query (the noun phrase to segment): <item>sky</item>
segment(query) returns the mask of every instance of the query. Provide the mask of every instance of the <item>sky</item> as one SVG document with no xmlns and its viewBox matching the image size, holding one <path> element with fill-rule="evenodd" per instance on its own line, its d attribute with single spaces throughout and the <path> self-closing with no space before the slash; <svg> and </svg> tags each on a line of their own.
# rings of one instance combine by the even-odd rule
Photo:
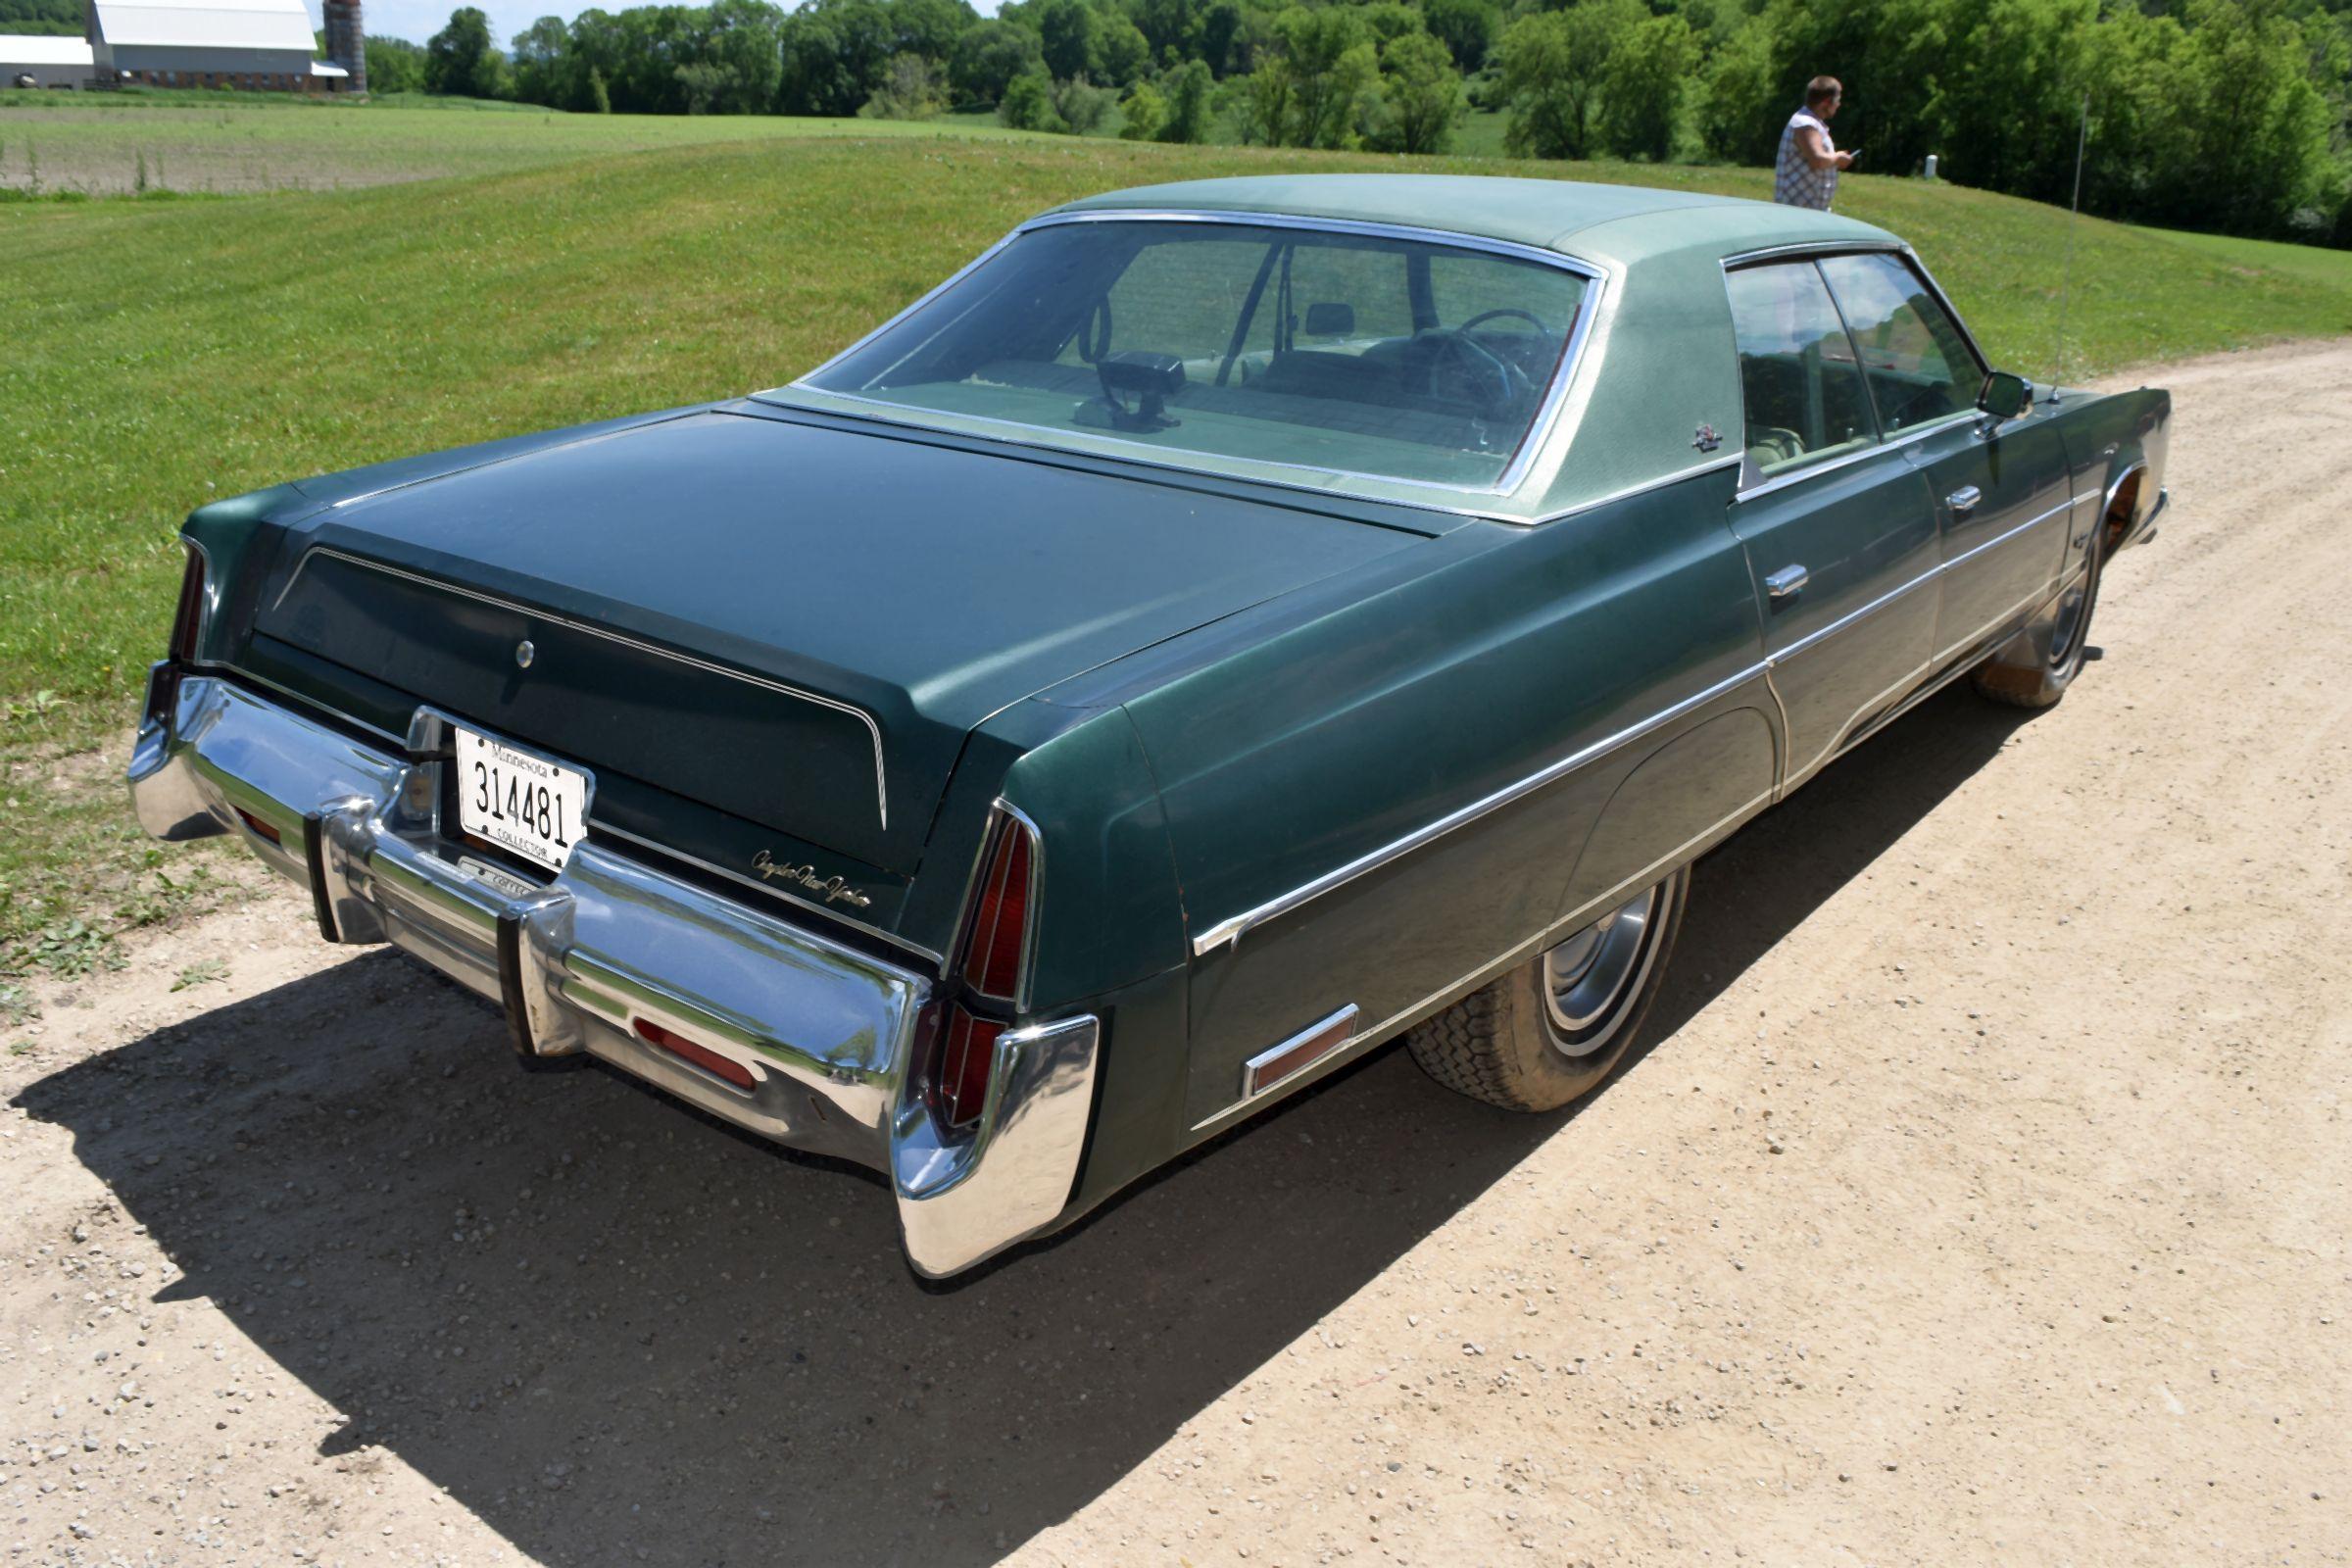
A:
<svg viewBox="0 0 2352 1568">
<path fill-rule="evenodd" d="M 370 34 L 400 37 L 421 44 L 445 25 L 452 11 L 466 0 L 362 0 L 364 24 Z M 590 4 L 571 0 L 471 0 L 487 15 L 501 47 L 542 16 L 555 15 L 567 21 Z M 1000 0 L 974 0 L 975 8 L 983 15 L 994 15 Z M 614 11 L 629 9 L 628 0 L 604 0 L 605 9 Z M 307 0 L 315 25 L 319 24 L 320 11 L 318 0 Z"/>
</svg>

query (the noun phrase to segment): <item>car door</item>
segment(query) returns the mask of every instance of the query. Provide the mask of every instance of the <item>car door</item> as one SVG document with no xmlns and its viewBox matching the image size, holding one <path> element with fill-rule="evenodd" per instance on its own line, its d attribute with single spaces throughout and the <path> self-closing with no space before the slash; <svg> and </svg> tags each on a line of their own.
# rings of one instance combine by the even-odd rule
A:
<svg viewBox="0 0 2352 1568">
<path fill-rule="evenodd" d="M 1743 545 L 1763 611 L 1765 649 L 1786 725 L 1785 783 L 1792 784 L 1814 770 L 1865 719 L 1900 695 L 1930 660 L 1936 635 L 1937 526 L 1927 479 L 1899 449 L 1882 443 L 1857 355 L 1815 260 L 1807 258 L 1734 268 L 1727 274 L 1744 403 L 1746 461 L 1729 521 Z"/>
<path fill-rule="evenodd" d="M 2051 589 L 2069 556 L 2072 534 L 2067 457 L 2056 419 L 2042 404 L 2016 420 L 1992 421 L 1975 408 L 1986 370 L 1968 337 L 1913 263 L 1899 254 L 1881 252 L 1824 257 L 1820 268 L 1855 343 L 1886 440 L 1902 446 L 1929 485 L 1939 514 L 1940 607 L 1936 646 L 1938 662 L 1961 654 L 1987 632 Z"/>
</svg>

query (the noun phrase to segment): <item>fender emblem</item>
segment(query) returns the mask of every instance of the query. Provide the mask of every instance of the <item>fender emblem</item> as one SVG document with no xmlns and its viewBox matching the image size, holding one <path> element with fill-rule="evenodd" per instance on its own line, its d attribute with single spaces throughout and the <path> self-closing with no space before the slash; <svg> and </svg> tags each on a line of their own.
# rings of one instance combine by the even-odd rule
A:
<svg viewBox="0 0 2352 1568">
<path fill-rule="evenodd" d="M 1710 424 L 1703 423 L 1697 426 L 1691 446 L 1701 453 L 1711 453 L 1721 446 L 1721 437 L 1718 431 Z"/>
<path fill-rule="evenodd" d="M 775 861 L 768 851 L 762 850 L 754 857 L 753 867 L 764 879 L 782 881 L 823 896 L 825 904 L 846 903 L 861 909 L 870 906 L 871 898 L 846 883 L 842 877 L 819 878 L 811 864 L 788 865 Z"/>
</svg>

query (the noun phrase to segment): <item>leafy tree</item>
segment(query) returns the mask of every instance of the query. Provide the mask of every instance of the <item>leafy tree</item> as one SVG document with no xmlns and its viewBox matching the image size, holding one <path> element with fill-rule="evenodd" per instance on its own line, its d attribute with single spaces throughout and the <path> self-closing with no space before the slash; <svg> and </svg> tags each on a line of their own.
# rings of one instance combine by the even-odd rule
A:
<svg viewBox="0 0 2352 1568">
<path fill-rule="evenodd" d="M 1331 7 L 1313 10 L 1294 6 L 1275 20 L 1283 50 L 1277 68 L 1289 76 L 1288 111 L 1273 139 L 1306 147 L 1341 148 L 1351 142 L 1359 108 L 1378 77 L 1377 56 L 1366 24 L 1352 8 Z"/>
<path fill-rule="evenodd" d="M 1037 24 L 1047 68 L 1056 79 L 1067 80 L 1100 71 L 1097 14 L 1086 0 L 1039 0 L 1030 13 Z"/>
<path fill-rule="evenodd" d="M 425 91 L 436 94 L 492 98 L 500 96 L 505 61 L 494 47 L 488 21 L 483 11 L 469 6 L 455 10 L 448 24 L 427 41 L 423 73 Z"/>
<path fill-rule="evenodd" d="M 1216 0 L 1200 16 L 1197 37 L 1197 57 L 1207 65 L 1212 74 L 1221 74 L 1234 69 L 1233 52 L 1244 25 L 1243 8 L 1232 0 Z"/>
<path fill-rule="evenodd" d="M 1703 146 L 1711 156 L 1730 162 L 1752 165 L 1770 165 L 1777 156 L 1778 141 L 1788 111 L 1782 106 L 1777 79 L 1778 39 L 1771 12 L 1751 18 L 1720 46 L 1707 66 L 1697 96 L 1698 128 Z"/>
<path fill-rule="evenodd" d="M 1008 84 L 998 106 L 998 117 L 1001 122 L 1014 129 L 1058 131 L 1066 129 L 1054 105 L 1052 80 L 1042 66 L 1014 77 Z"/>
<path fill-rule="evenodd" d="M 1414 32 L 1392 41 L 1381 53 L 1382 142 L 1395 150 L 1410 154 L 1442 153 L 1463 109 L 1462 81 L 1449 50 L 1443 42 L 1426 32 Z"/>
<path fill-rule="evenodd" d="M 1294 78 L 1284 61 L 1269 58 L 1239 83 L 1233 98 L 1238 126 L 1244 145 L 1282 145 L 1291 123 Z"/>
<path fill-rule="evenodd" d="M 1670 14 L 1650 18 L 1634 26 L 1611 53 L 1605 76 L 1599 126 L 1600 143 L 1613 155 L 1664 163 L 1672 154 L 1686 85 L 1699 56 L 1697 40 L 1683 18 Z"/>
<path fill-rule="evenodd" d="M 1525 16 L 1505 31 L 1498 48 L 1502 71 L 1501 95 L 1510 107 L 1511 121 L 1506 129 L 1506 149 L 1515 156 L 1581 160 L 1592 153 L 1600 86 L 1617 44 L 1643 22 L 1647 14 L 1640 0 L 1582 0 L 1566 10 Z"/>
<path fill-rule="evenodd" d="M 1193 53 L 1199 46 L 1198 32 L 1205 7 L 1201 0 L 1134 0 L 1129 8 L 1131 19 L 1146 39 L 1154 60 L 1171 61 L 1180 60 Z"/>
<path fill-rule="evenodd" d="M 1494 45 L 1500 24 L 1499 8 L 1491 0 L 1422 0 L 1421 9 L 1426 29 L 1445 43 L 1460 71 L 1468 74 L 1481 69 Z"/>
<path fill-rule="evenodd" d="M 1167 118 L 1159 133 L 1159 140 L 1172 143 L 1197 143 L 1205 140 L 1211 117 L 1211 99 L 1213 84 L 1210 69 L 1203 61 L 1195 58 L 1173 75 Z"/>
<path fill-rule="evenodd" d="M 785 19 L 781 40 L 781 72 L 777 102 L 784 113 L 844 118 L 854 116 L 883 83 L 896 49 L 897 31 L 887 9 L 877 0 L 813 0 Z"/>
<path fill-rule="evenodd" d="M 1098 29 L 1097 56 L 1102 79 L 1121 86 L 1137 81 L 1152 64 L 1152 51 L 1144 33 L 1131 22 L 1121 17 L 1105 22 Z"/>
<path fill-rule="evenodd" d="M 992 105 L 1001 102 L 1010 81 L 1028 71 L 1043 69 L 1043 53 L 1036 34 L 1024 27 L 994 19 L 981 21 L 958 38 L 949 62 L 949 84 L 957 103 Z"/>
<path fill-rule="evenodd" d="M 366 41 L 366 60 L 370 92 L 375 94 L 421 91 L 423 87 L 425 51 L 417 45 L 398 37 L 370 35 Z"/>
<path fill-rule="evenodd" d="M 1167 120 L 1167 104 L 1161 94 L 1149 82 L 1139 82 L 1132 89 L 1124 105 L 1125 116 L 1120 134 L 1121 139 L 1137 141 L 1156 140 Z"/>
<path fill-rule="evenodd" d="M 904 52 L 890 59 L 884 82 L 859 110 L 859 118 L 906 121 L 920 121 L 935 118 L 947 108 L 945 79 L 939 69 L 927 56 Z"/>
<path fill-rule="evenodd" d="M 966 0 L 889 0 L 888 11 L 896 32 L 896 53 L 919 56 L 938 65 L 950 61 L 957 41 L 981 20 Z"/>
</svg>

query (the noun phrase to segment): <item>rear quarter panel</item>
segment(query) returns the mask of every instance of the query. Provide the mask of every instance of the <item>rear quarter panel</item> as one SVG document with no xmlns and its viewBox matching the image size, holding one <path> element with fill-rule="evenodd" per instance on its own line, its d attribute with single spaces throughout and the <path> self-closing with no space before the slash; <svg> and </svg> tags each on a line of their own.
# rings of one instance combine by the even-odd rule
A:
<svg viewBox="0 0 2352 1568">
<path fill-rule="evenodd" d="M 1193 960 L 1184 1132 L 1202 1134 L 1238 1100 L 1243 1061 L 1350 1003 L 1367 1032 L 1392 1034 L 1570 911 L 1572 891 L 1599 886 L 1579 861 L 1639 869 L 1734 810 L 1768 800 L 1777 767 L 1778 727 L 1760 672 L 1758 616 L 1743 556 L 1724 517 L 1735 473 L 1728 468 L 1531 529 L 1480 523 L 1424 546 L 1425 569 L 1286 629 L 1132 700 L 1129 706 L 1160 790 L 1190 934 L 1197 935 L 1720 685 L 1721 694 L 1529 793 Z M 1670 766 L 1642 764 L 1694 735 Z"/>
</svg>

